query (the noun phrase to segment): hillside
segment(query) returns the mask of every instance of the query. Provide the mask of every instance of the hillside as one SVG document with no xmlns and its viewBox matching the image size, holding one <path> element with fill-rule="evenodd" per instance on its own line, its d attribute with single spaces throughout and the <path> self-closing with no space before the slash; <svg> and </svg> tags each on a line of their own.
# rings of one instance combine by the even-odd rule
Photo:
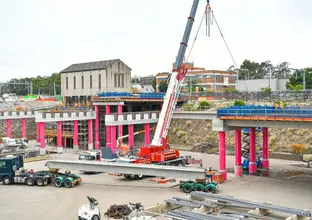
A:
<svg viewBox="0 0 312 220">
<path fill-rule="evenodd" d="M 185 145 L 191 147 L 195 146 L 197 143 L 206 142 L 210 143 L 213 147 L 218 148 L 218 133 L 213 131 L 211 127 L 211 120 L 180 120 L 176 119 L 172 121 L 171 127 L 169 133 L 169 143 L 177 145 Z M 312 148 L 312 132 L 308 129 L 275 129 L 271 128 L 273 129 L 269 129 L 269 142 L 270 150 L 280 152 L 290 152 L 291 148 L 291 144 L 304 144 L 310 151 Z M 234 131 L 228 131 L 226 137 L 227 143 L 227 148 L 234 148 L 235 144 L 234 139 Z"/>
</svg>

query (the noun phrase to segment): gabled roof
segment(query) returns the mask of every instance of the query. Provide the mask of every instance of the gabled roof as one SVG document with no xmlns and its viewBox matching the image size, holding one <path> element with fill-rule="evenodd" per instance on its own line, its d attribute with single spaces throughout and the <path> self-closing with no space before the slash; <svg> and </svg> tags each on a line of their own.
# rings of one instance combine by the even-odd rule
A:
<svg viewBox="0 0 312 220">
<path fill-rule="evenodd" d="M 111 65 L 116 62 L 120 62 L 124 63 L 119 59 L 112 59 L 114 60 L 109 60 L 90 62 L 73 64 L 61 71 L 60 73 L 78 72 L 81 71 L 98 70 L 107 68 Z M 131 68 L 126 65 L 127 67 L 131 69 Z"/>
</svg>

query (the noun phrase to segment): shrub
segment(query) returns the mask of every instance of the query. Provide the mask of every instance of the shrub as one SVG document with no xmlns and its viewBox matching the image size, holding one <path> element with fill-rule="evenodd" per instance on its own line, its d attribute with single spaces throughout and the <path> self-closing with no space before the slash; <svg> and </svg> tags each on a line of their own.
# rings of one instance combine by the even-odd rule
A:
<svg viewBox="0 0 312 220">
<path fill-rule="evenodd" d="M 301 144 L 291 144 L 291 152 L 294 154 L 302 154 L 306 152 L 306 148 L 305 145 Z"/>
<path fill-rule="evenodd" d="M 246 104 L 244 100 L 235 100 L 233 105 L 236 106 L 245 106 Z"/>
<path fill-rule="evenodd" d="M 234 93 L 239 91 L 234 88 L 226 88 L 222 91 L 225 93 Z"/>
<path fill-rule="evenodd" d="M 204 100 L 199 102 L 199 107 L 202 108 L 208 109 L 213 107 L 213 104 Z"/>
</svg>

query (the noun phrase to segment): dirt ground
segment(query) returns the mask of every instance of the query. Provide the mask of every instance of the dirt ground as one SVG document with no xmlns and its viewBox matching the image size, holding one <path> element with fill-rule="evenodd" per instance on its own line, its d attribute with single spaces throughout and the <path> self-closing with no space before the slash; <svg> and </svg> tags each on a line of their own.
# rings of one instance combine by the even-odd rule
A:
<svg viewBox="0 0 312 220">
<path fill-rule="evenodd" d="M 62 220 L 77 219 L 78 208 L 82 205 L 88 202 L 86 196 L 92 196 L 98 199 L 102 214 L 113 204 L 126 204 L 130 202 L 141 202 L 146 207 L 160 203 L 164 200 L 174 196 L 181 196 L 185 195 L 176 188 L 172 186 L 177 184 L 162 185 L 151 183 L 147 179 L 139 181 L 126 180 L 121 177 L 112 176 L 105 173 L 92 175 L 81 174 L 79 171 L 71 171 L 80 175 L 83 180 L 82 184 L 73 188 L 57 188 L 53 186 L 38 187 L 34 186 L 32 187 L 21 185 L 0 186 L 0 219 L 15 220 L 53 220 L 58 219 Z M 271 202 L 272 204 L 302 209 L 308 209 L 312 210 L 312 186 L 311 182 L 303 181 L 298 182 L 298 179 L 286 180 L 252 176 L 236 177 L 232 174 L 229 174 L 229 180 L 225 183 L 221 184 L 219 193 L 259 202 Z M 218 158 L 216 155 L 194 154 L 198 158 L 202 158 L 205 166 L 209 166 L 216 167 Z M 24 164 L 27 169 L 33 168 L 34 170 L 46 169 L 44 165 L 46 161 L 40 161 Z M 77 158 L 77 154 L 68 153 L 53 157 L 63 159 L 73 159 Z M 271 160 L 272 166 L 281 167 L 292 166 L 282 161 Z M 228 157 L 228 166 L 232 166 L 234 158 Z"/>
</svg>

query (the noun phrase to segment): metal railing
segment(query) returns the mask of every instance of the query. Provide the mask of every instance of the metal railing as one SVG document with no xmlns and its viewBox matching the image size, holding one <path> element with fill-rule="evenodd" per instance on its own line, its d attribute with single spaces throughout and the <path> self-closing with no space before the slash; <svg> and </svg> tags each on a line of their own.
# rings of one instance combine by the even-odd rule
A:
<svg viewBox="0 0 312 220">
<path fill-rule="evenodd" d="M 267 118 L 271 117 L 278 118 L 288 118 L 292 119 L 299 118 L 312 118 L 312 108 L 300 109 L 271 109 L 267 108 L 257 109 L 258 108 L 253 109 L 243 108 L 239 109 L 223 108 L 217 110 L 217 116 L 218 118 L 227 117 L 235 117 L 238 119 L 241 117 L 262 117 Z"/>
<path fill-rule="evenodd" d="M 305 90 L 303 91 L 273 91 L 269 92 L 263 91 L 254 91 L 224 92 L 200 92 L 196 93 L 194 92 L 190 94 L 191 93 L 184 93 L 183 95 L 190 97 L 214 97 L 214 99 L 224 99 L 231 100 L 240 99 L 248 101 L 248 100 L 259 101 L 265 101 L 278 100 L 285 101 L 312 100 L 312 90 Z"/>
</svg>

